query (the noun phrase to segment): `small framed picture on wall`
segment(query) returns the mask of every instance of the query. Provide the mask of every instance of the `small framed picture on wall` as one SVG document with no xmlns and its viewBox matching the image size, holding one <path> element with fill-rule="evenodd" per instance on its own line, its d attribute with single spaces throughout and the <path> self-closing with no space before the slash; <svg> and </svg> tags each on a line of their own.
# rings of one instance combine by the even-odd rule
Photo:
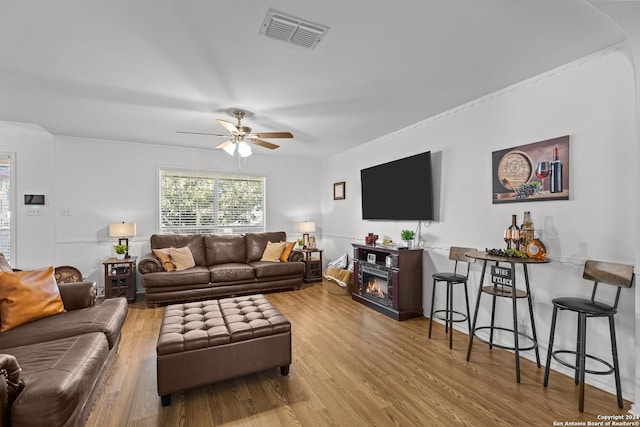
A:
<svg viewBox="0 0 640 427">
<path fill-rule="evenodd" d="M 333 188 L 333 199 L 336 200 L 341 200 L 345 199 L 345 181 L 341 182 L 334 183 Z"/>
</svg>

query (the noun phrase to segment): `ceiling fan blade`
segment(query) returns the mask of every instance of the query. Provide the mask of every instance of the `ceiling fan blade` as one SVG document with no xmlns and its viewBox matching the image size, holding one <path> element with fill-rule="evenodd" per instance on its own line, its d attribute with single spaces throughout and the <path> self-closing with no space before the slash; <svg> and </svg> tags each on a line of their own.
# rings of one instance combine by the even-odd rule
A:
<svg viewBox="0 0 640 427">
<path fill-rule="evenodd" d="M 252 134 L 259 138 L 293 138 L 293 134 L 289 132 L 265 132 L 261 133 Z"/>
<path fill-rule="evenodd" d="M 228 145 L 234 142 L 234 139 L 228 139 L 217 146 L 214 148 L 223 148 Z"/>
<path fill-rule="evenodd" d="M 230 135 L 226 134 L 218 134 L 210 133 L 196 132 L 182 131 L 178 131 L 175 133 L 190 134 L 204 135 L 217 136 L 222 136 L 227 137 Z"/>
<path fill-rule="evenodd" d="M 275 149 L 279 147 L 280 146 L 260 139 L 254 138 L 250 138 L 249 141 L 257 145 L 267 148 L 271 149 Z"/>
<path fill-rule="evenodd" d="M 217 119 L 218 122 L 230 132 L 233 134 L 237 134 L 240 132 L 239 131 L 236 125 L 232 123 L 221 119 Z"/>
</svg>

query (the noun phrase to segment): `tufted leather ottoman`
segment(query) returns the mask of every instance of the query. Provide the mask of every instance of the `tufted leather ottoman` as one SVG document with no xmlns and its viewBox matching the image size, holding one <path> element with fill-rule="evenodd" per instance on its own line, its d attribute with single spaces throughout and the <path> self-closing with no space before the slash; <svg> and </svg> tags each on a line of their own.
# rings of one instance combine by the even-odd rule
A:
<svg viewBox="0 0 640 427">
<path fill-rule="evenodd" d="M 288 375 L 291 359 L 291 324 L 263 295 L 248 296 L 170 305 L 166 306 L 157 344 L 157 387 L 163 406 L 169 405 L 171 393 L 273 368 L 280 367 L 282 375 Z"/>
</svg>

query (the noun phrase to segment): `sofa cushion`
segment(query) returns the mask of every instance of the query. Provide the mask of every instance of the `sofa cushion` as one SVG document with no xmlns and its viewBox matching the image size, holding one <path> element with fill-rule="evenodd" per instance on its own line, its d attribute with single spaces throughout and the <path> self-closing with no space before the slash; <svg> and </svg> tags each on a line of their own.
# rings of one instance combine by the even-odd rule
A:
<svg viewBox="0 0 640 427">
<path fill-rule="evenodd" d="M 57 284 L 54 277 L 54 267 L 50 267 L 38 270 L 13 272 L 0 272 L 0 313 L 1 321 L 0 332 L 4 332 L 23 324 L 59 313 L 64 311 L 64 307 Z"/>
<path fill-rule="evenodd" d="M 255 273 L 254 268 L 244 263 L 230 263 L 226 264 L 220 264 L 209 267 L 211 273 L 211 277 L 210 281 L 213 283 L 228 282 L 232 282 L 252 280 L 255 278 Z"/>
<path fill-rule="evenodd" d="M 49 426 L 78 425 L 85 420 L 77 420 L 84 408 L 84 404 L 100 377 L 109 355 L 109 346 L 103 333 L 92 333 L 36 344 L 11 348 L 6 352 L 15 356 L 22 369 L 21 376 L 25 384 L 23 389 L 17 397 L 11 408 L 11 425 L 45 425 Z"/>
<path fill-rule="evenodd" d="M 127 316 L 128 306 L 125 298 L 112 298 L 92 307 L 64 312 L 42 319 L 24 324 L 19 327 L 0 334 L 0 349 L 11 347 L 21 346 L 55 340 L 92 332 L 101 332 L 107 339 L 110 349 L 116 343 L 122 327 Z"/>
<path fill-rule="evenodd" d="M 283 242 L 285 243 L 285 247 L 281 255 L 280 260 L 282 262 L 287 262 L 289 258 L 289 257 L 293 250 L 295 246 L 296 242 L 295 241 L 293 242 Z"/>
<path fill-rule="evenodd" d="M 268 242 L 275 242 L 286 241 L 286 232 L 266 232 L 264 233 L 245 233 L 247 257 L 246 261 L 249 262 L 259 261 L 261 259 Z"/>
<path fill-rule="evenodd" d="M 142 283 L 145 288 L 156 288 L 160 287 L 175 288 L 183 288 L 187 289 L 191 286 L 196 285 L 208 284 L 210 280 L 210 273 L 208 268 L 204 266 L 196 266 L 187 270 L 168 272 L 160 272 L 143 274 Z"/>
<path fill-rule="evenodd" d="M 162 248 L 158 249 L 153 249 L 152 252 L 158 259 L 161 263 L 165 271 L 175 271 L 175 266 L 170 256 L 170 248 Z"/>
<path fill-rule="evenodd" d="M 287 263 L 278 262 L 256 261 L 249 264 L 255 269 L 255 274 L 257 278 L 264 278 L 294 275 L 300 275 L 304 273 L 305 264 L 301 262 L 285 262 Z"/>
<path fill-rule="evenodd" d="M 195 262 L 191 252 L 188 246 L 180 248 L 169 247 L 169 254 L 175 266 L 175 271 L 180 271 L 195 267 Z"/>
<path fill-rule="evenodd" d="M 202 234 L 153 234 L 150 239 L 150 245 L 151 249 L 158 249 L 174 247 L 177 248 L 188 246 L 194 259 L 196 265 L 201 266 L 206 266 L 206 262 L 204 242 Z"/>
<path fill-rule="evenodd" d="M 236 263 L 242 263 L 246 262 L 245 235 L 223 234 L 204 235 L 204 241 L 206 253 L 206 261 L 208 266 L 219 264 Z"/>
<path fill-rule="evenodd" d="M 280 258 L 287 242 L 275 242 L 268 241 L 260 261 L 265 261 L 280 262 Z"/>
<path fill-rule="evenodd" d="M 0 253 L 0 271 L 5 272 L 13 272 L 13 270 L 11 266 L 4 256 L 4 254 Z"/>
</svg>

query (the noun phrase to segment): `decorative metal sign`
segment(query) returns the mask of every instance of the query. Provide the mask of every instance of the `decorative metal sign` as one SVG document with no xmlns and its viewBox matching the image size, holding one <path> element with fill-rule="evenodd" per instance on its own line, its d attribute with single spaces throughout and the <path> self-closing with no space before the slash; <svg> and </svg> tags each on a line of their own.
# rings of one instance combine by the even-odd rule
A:
<svg viewBox="0 0 640 427">
<path fill-rule="evenodd" d="M 491 266 L 491 282 L 494 284 L 504 286 L 513 286 L 513 269 L 508 267 L 495 266 Z"/>
</svg>

